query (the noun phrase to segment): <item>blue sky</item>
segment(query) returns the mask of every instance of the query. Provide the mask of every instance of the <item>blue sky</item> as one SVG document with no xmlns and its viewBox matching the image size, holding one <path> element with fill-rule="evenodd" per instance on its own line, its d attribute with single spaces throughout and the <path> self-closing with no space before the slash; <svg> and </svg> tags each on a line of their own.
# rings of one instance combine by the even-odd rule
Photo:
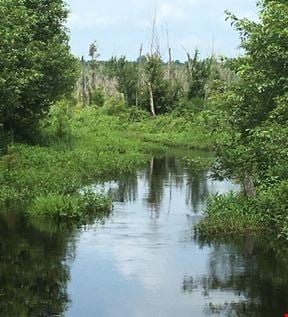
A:
<svg viewBox="0 0 288 317">
<path fill-rule="evenodd" d="M 200 51 L 202 57 L 209 55 L 213 47 L 217 54 L 232 56 L 239 54 L 237 47 L 239 43 L 238 34 L 225 19 L 225 9 L 231 11 L 240 17 L 245 17 L 255 20 L 257 16 L 256 0 L 118 0 L 67 0 L 71 12 L 67 23 L 70 30 L 72 52 L 78 56 L 87 56 L 90 43 L 96 40 L 99 47 L 100 59 L 107 59 L 113 56 L 125 55 L 130 59 L 138 58 L 141 42 L 144 47 L 144 53 L 149 51 L 151 40 L 151 33 L 153 17 L 156 11 L 157 23 L 157 35 L 159 39 L 160 49 L 163 59 L 167 59 L 167 30 L 168 30 L 170 46 L 172 50 L 173 59 L 185 59 L 185 50 L 193 52 L 196 46 Z"/>
</svg>

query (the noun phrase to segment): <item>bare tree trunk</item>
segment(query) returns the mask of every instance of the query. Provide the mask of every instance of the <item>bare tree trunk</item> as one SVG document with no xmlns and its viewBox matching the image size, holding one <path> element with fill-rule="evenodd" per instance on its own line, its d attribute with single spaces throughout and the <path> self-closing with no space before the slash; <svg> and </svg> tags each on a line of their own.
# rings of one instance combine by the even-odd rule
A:
<svg viewBox="0 0 288 317">
<path fill-rule="evenodd" d="M 154 100 L 153 95 L 152 86 L 150 82 L 148 82 L 148 86 L 150 98 L 150 110 L 152 115 L 155 116 L 156 116 L 154 104 Z"/>
<path fill-rule="evenodd" d="M 168 79 L 170 82 L 172 75 L 171 77 L 172 73 L 172 51 L 170 46 L 169 35 L 168 29 L 166 25 L 166 29 L 167 45 L 169 59 L 168 60 Z"/>
<path fill-rule="evenodd" d="M 138 96 L 140 85 L 140 77 L 141 73 L 140 68 L 142 55 L 143 49 L 143 45 L 142 42 L 140 48 L 139 52 L 138 67 L 138 77 L 137 82 L 136 97 L 136 107 L 138 107 Z"/>
<path fill-rule="evenodd" d="M 247 173 L 249 172 L 245 172 L 244 180 L 243 182 L 244 186 L 244 190 L 247 197 L 256 197 L 256 191 L 254 183 L 252 177 Z"/>
<path fill-rule="evenodd" d="M 170 82 L 172 75 L 172 56 L 171 49 L 169 46 L 168 51 L 169 55 L 168 70 L 168 78 Z"/>
</svg>

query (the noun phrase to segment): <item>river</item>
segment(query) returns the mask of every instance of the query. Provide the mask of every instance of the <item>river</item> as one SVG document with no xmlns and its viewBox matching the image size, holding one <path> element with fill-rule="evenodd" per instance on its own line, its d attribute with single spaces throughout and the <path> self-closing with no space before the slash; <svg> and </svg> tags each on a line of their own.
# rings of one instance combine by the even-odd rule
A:
<svg viewBox="0 0 288 317">
<path fill-rule="evenodd" d="M 108 185 L 114 201 L 114 207 L 110 217 L 103 219 L 92 219 L 89 224 L 75 225 L 28 219 L 16 213 L 2 214 L 0 218 L 0 317 L 60 316 L 71 317 L 170 317 L 179 316 L 183 317 L 226 316 L 266 316 L 272 317 L 283 316 L 288 305 L 287 261 L 263 238 L 248 236 L 242 238 L 201 241 L 194 238 L 193 227 L 203 215 L 206 196 L 238 189 L 238 186 L 228 181 L 214 181 L 209 176 L 209 171 L 196 172 L 184 166 L 179 158 L 171 156 L 152 158 L 146 168 Z"/>
</svg>

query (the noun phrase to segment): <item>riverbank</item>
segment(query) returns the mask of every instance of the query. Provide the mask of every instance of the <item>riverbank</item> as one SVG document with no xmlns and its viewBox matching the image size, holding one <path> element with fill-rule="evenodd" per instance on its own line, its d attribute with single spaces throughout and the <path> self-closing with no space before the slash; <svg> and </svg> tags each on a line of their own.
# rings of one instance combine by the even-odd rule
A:
<svg viewBox="0 0 288 317">
<path fill-rule="evenodd" d="M 185 119 L 166 116 L 155 118 L 146 118 L 139 120 L 132 120 L 118 116 L 108 116 L 93 108 L 87 108 L 83 110 L 76 109 L 68 115 L 55 107 L 42 125 L 42 145 L 33 146 L 20 144 L 14 144 L 9 147 L 7 154 L 2 157 L 0 168 L 1 187 L 0 192 L 0 202 L 1 210 L 22 210 L 33 216 L 82 218 L 86 213 L 110 210 L 111 200 L 105 193 L 94 193 L 88 189 L 85 193 L 80 192 L 81 187 L 89 185 L 117 179 L 121 175 L 135 172 L 139 167 L 144 165 L 152 155 L 163 153 L 170 147 L 180 147 L 206 149 L 211 149 L 217 137 L 215 134 L 211 134 L 205 127 L 190 123 Z"/>
<path fill-rule="evenodd" d="M 275 238 L 288 240 L 287 196 L 288 194 L 288 185 L 287 181 L 283 181 L 271 186 L 263 186 L 259 189 L 256 197 L 250 198 L 244 197 L 243 193 L 232 193 L 224 195 L 217 195 L 209 198 L 205 212 L 205 216 L 197 225 L 195 230 L 196 234 L 203 237 L 208 236 L 242 235 L 262 233 L 269 234 Z"/>
</svg>

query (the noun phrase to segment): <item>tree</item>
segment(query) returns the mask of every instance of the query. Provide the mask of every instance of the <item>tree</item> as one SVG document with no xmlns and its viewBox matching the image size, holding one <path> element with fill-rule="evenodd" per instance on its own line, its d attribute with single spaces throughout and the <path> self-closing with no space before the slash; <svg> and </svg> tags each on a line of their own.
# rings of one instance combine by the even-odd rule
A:
<svg viewBox="0 0 288 317">
<path fill-rule="evenodd" d="M 187 53 L 187 56 L 188 60 L 186 64 L 188 75 L 188 82 L 189 86 L 188 93 L 188 98 L 191 99 L 197 97 L 199 97 L 204 98 L 205 94 L 204 87 L 207 80 L 209 76 L 210 64 L 210 60 L 208 59 L 200 61 L 199 58 L 199 52 L 196 48 L 193 58 L 192 59 L 189 53 Z"/>
<path fill-rule="evenodd" d="M 0 122 L 5 133 L 10 135 L 12 139 L 31 141 L 36 131 L 38 122 L 45 114 L 52 103 L 64 95 L 72 91 L 76 77 L 76 60 L 69 52 L 68 38 L 67 31 L 64 25 L 68 12 L 66 7 L 62 0 L 0 0 L 0 77 Z"/>
<path fill-rule="evenodd" d="M 230 173 L 242 179 L 246 193 L 249 197 L 245 183 L 253 184 L 252 178 L 258 184 L 270 186 L 287 178 L 286 168 L 287 164 L 287 119 L 288 73 L 288 34 L 287 30 L 288 20 L 288 2 L 281 0 L 262 0 L 257 3 L 260 9 L 259 22 L 252 22 L 247 19 L 240 19 L 228 12 L 228 16 L 241 34 L 241 47 L 245 50 L 245 54 L 241 57 L 232 61 L 231 64 L 236 73 L 237 80 L 229 94 L 228 103 L 230 107 L 231 121 L 234 131 L 233 140 L 220 149 L 221 163 Z"/>
<path fill-rule="evenodd" d="M 108 77 L 111 79 L 116 77 L 117 81 L 117 87 L 120 93 L 124 95 L 126 103 L 131 106 L 136 106 L 136 97 L 137 87 L 138 73 L 137 66 L 136 62 L 130 62 L 125 59 L 127 58 L 123 56 L 119 58 L 113 57 L 108 61 L 106 66 L 107 70 Z"/>
<path fill-rule="evenodd" d="M 146 57 L 143 67 L 141 79 L 142 83 L 142 87 L 140 87 L 139 103 L 142 108 L 146 109 L 151 112 L 152 115 L 157 115 L 166 113 L 172 110 L 175 105 L 179 99 L 181 91 L 181 88 L 176 81 L 172 82 L 165 73 L 166 68 L 159 54 L 156 53 L 151 55 L 149 53 Z"/>
<path fill-rule="evenodd" d="M 241 46 L 245 51 L 245 55 L 231 63 L 239 78 L 238 82 L 234 87 L 234 99 L 232 103 L 231 111 L 233 120 L 233 125 L 245 136 L 249 130 L 254 128 L 259 125 L 269 117 L 269 113 L 277 106 L 277 98 L 288 93 L 288 35 L 287 31 L 288 19 L 288 5 L 287 1 L 279 0 L 263 0 L 257 3 L 260 8 L 259 22 L 252 22 L 247 19 L 240 19 L 228 12 L 228 18 L 232 19 L 232 23 L 240 33 L 241 39 Z"/>
</svg>

